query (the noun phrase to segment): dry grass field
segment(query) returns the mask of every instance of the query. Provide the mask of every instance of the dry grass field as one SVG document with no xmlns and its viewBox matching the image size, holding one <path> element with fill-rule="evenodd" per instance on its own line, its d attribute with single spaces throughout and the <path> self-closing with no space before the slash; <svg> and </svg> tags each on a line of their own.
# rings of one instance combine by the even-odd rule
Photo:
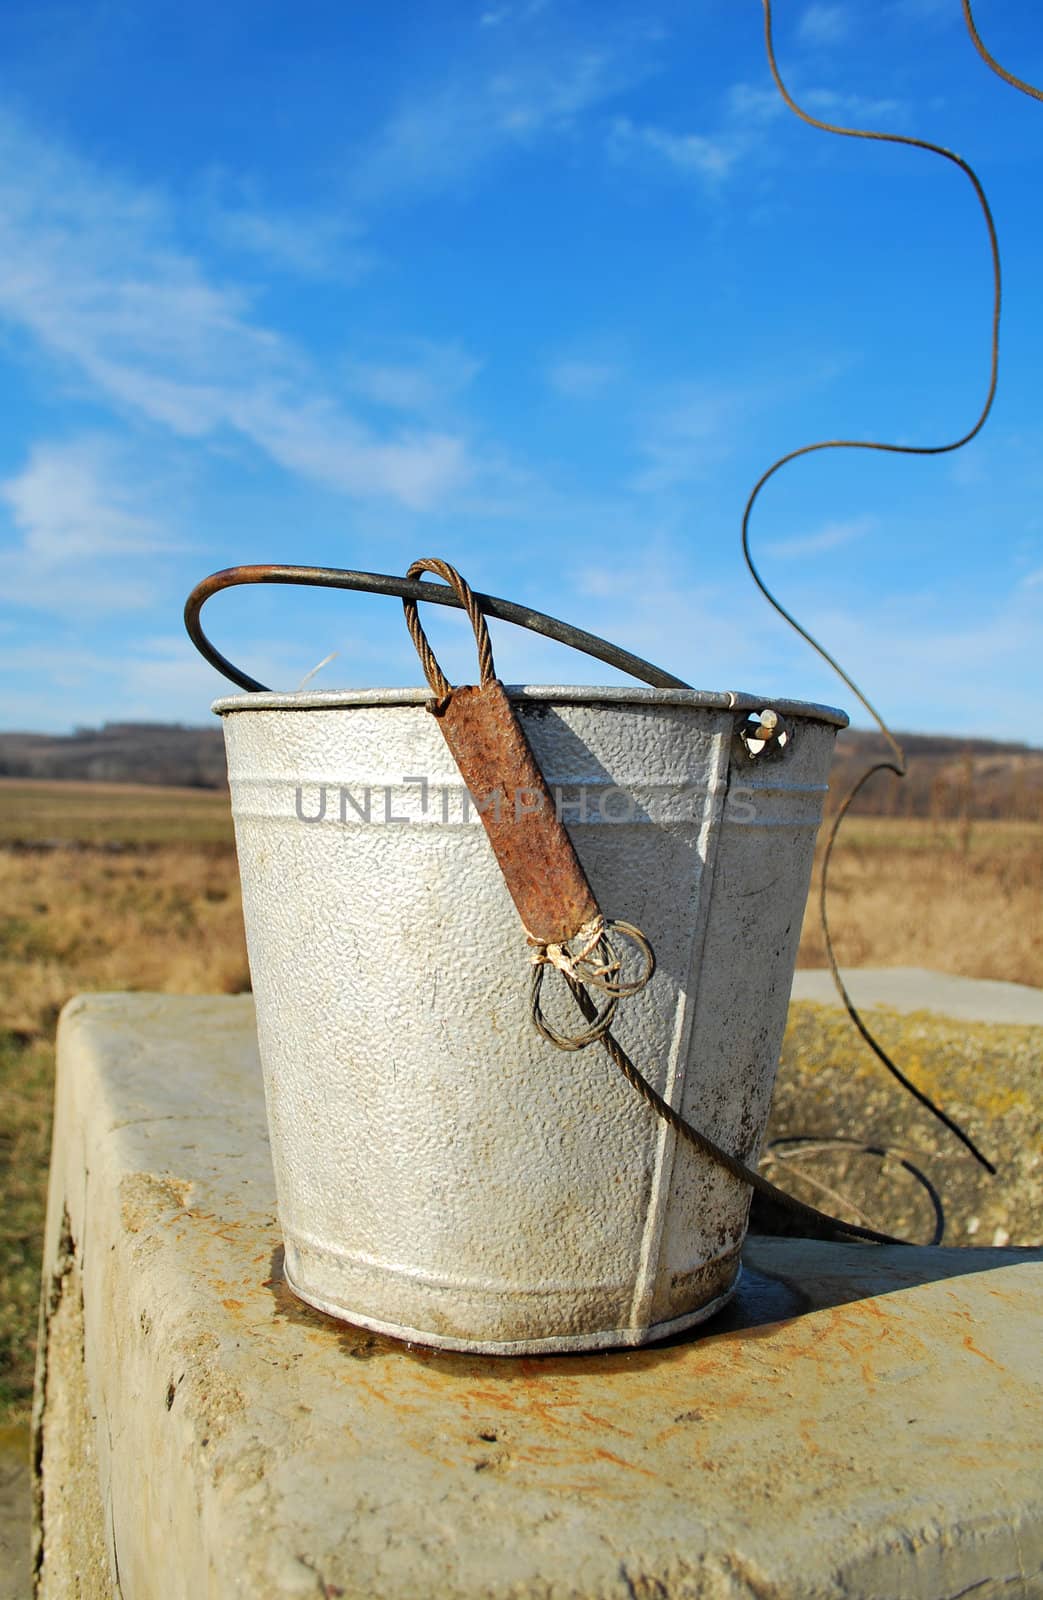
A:
<svg viewBox="0 0 1043 1600">
<path fill-rule="evenodd" d="M 23 1416 L 30 1396 L 56 1018 L 66 999 L 83 990 L 158 989 L 177 992 L 237 992 L 249 987 L 227 796 L 206 791 L 0 780 L 0 1188 L 5 1199 L 0 1244 L 0 1423 Z M 858 818 L 851 821 L 834 860 L 834 934 L 842 962 L 863 965 L 921 965 L 973 977 L 1004 978 L 1043 987 L 1043 826 L 989 821 L 962 827 L 922 821 Z M 802 965 L 822 965 L 824 951 L 811 913 L 801 948 Z"/>
<path fill-rule="evenodd" d="M 996 820 L 961 823 L 851 816 L 846 819 L 830 868 L 830 921 L 836 955 L 843 966 L 918 966 L 966 977 L 996 979 L 1043 987 L 1043 824 Z M 827 965 L 818 912 L 819 873 L 817 867 L 803 930 L 798 964 L 807 968 Z"/>
</svg>

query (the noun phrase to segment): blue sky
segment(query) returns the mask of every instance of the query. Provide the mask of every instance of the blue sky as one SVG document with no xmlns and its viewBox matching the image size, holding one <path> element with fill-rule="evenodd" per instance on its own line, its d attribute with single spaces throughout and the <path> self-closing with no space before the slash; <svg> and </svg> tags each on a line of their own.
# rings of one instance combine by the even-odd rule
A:
<svg viewBox="0 0 1043 1600">
<path fill-rule="evenodd" d="M 418 554 L 445 555 L 475 584 L 606 634 L 696 684 L 850 704 L 847 692 L 770 610 L 741 567 L 738 528 L 749 487 L 778 453 L 835 434 L 934 444 L 962 433 L 978 413 L 987 380 L 991 285 L 985 232 L 967 180 L 936 156 L 817 134 L 782 108 L 767 75 L 759 0 L 485 0 L 485 4 L 157 0 L 6 1 L 0 87 L 0 481 L 2 726 L 59 730 L 112 718 L 202 720 L 224 681 L 195 657 L 179 622 L 186 591 L 208 571 L 238 562 L 279 560 L 401 571 Z M 794 94 L 821 117 L 935 139 L 976 165 L 996 214 L 1006 277 L 999 399 L 983 435 L 959 455 L 927 461 L 832 451 L 794 464 L 769 485 L 755 509 L 751 542 L 764 575 L 901 728 L 1039 739 L 1043 582 L 1043 108 L 994 77 L 970 47 L 957 0 L 777 0 L 778 61 Z M 206 612 L 213 637 L 257 677 L 291 689 L 330 651 L 314 686 L 416 683 L 419 673 L 396 602 L 265 588 L 219 596 Z M 1043 81 L 1043 12 L 1034 0 L 976 0 L 977 23 L 994 54 L 1025 78 Z M 507 681 L 608 681 L 606 668 L 499 625 L 496 664 Z M 452 678 L 474 677 L 462 620 L 439 612 L 430 627 Z"/>
</svg>

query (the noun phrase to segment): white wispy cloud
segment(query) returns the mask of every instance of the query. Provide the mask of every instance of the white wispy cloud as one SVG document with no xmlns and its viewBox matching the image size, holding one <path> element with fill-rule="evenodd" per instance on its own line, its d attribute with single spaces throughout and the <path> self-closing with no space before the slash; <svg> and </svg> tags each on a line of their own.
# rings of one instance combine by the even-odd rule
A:
<svg viewBox="0 0 1043 1600">
<path fill-rule="evenodd" d="M 432 505 L 466 481 L 471 469 L 466 442 L 458 435 L 415 428 L 384 436 L 347 410 L 304 352 L 262 322 L 242 284 L 214 281 L 179 241 L 176 212 L 166 198 L 107 175 L 56 144 L 46 144 L 9 116 L 0 122 L 0 314 L 27 331 L 72 376 L 117 407 L 185 436 L 199 439 L 237 433 L 281 465 L 351 496 L 389 499 L 418 510 Z"/>
<path fill-rule="evenodd" d="M 628 486 L 644 494 L 665 491 L 698 480 L 756 434 L 757 423 L 766 413 L 797 404 L 801 398 L 829 387 L 850 368 L 847 357 L 821 352 L 795 369 L 715 373 L 697 381 L 667 383 L 649 388 L 639 396 L 638 423 L 634 446 L 644 462 Z"/>
<path fill-rule="evenodd" d="M 713 183 L 727 177 L 733 169 L 741 154 L 741 142 L 730 134 L 677 133 L 654 125 L 637 125 L 624 116 L 613 120 L 610 139 L 610 152 L 619 158 L 630 159 L 641 153 L 660 159 L 677 172 Z"/>
<path fill-rule="evenodd" d="M 501 4 L 487 9 L 479 15 L 479 27 L 484 28 L 496 28 L 508 23 L 525 23 L 538 16 L 547 9 L 549 0 L 527 0 L 521 4 Z"/>
<path fill-rule="evenodd" d="M 876 525 L 875 519 L 867 515 L 849 519 L 830 521 L 816 531 L 784 539 L 767 542 L 762 547 L 765 553 L 783 559 L 800 558 L 845 546 L 867 535 Z"/>
<path fill-rule="evenodd" d="M 454 400 L 470 386 L 481 370 L 482 362 L 458 345 L 426 340 L 413 340 L 391 359 L 350 361 L 344 368 L 346 380 L 351 389 L 372 404 L 394 411 L 423 416 L 443 416 Z"/>
<path fill-rule="evenodd" d="M 573 127 L 581 115 L 604 103 L 645 75 L 636 52 L 627 53 L 608 42 L 557 44 L 539 51 L 517 51 L 490 65 L 463 67 L 450 79 L 405 98 L 357 161 L 351 187 L 357 201 L 371 206 L 420 192 L 435 193 L 466 181 L 508 149 L 522 147 L 546 136 L 559 137 Z"/>
<path fill-rule="evenodd" d="M 201 721 L 210 700 L 230 686 L 192 650 L 182 636 L 127 637 L 115 653 L 74 643 L 58 633 L 52 642 L 0 647 L 0 672 L 13 687 L 7 702 L 7 724 L 15 726 L 64 729 L 73 724 L 95 725 L 101 705 L 106 719 Z"/>
<path fill-rule="evenodd" d="M 608 566 L 583 566 L 571 575 L 579 598 L 570 606 L 570 619 L 621 645 L 701 689 L 749 689 L 756 693 L 767 686 L 772 650 L 761 632 L 737 626 L 736 596 L 715 583 L 693 575 L 691 553 L 652 528 L 643 532 L 641 561 Z M 588 681 L 604 681 L 605 668 L 590 662 L 586 676 Z"/>
<path fill-rule="evenodd" d="M 334 280 L 343 286 L 359 281 L 376 264 L 376 253 L 364 243 L 364 229 L 335 217 L 282 213 L 271 210 L 246 197 L 237 199 L 221 198 L 211 191 L 205 204 L 205 220 L 212 238 L 227 254 L 255 260 L 269 271 L 307 279 Z"/>
<path fill-rule="evenodd" d="M 104 556 L 140 553 L 161 548 L 165 538 L 159 519 L 144 504 L 140 490 L 132 488 L 120 470 L 120 446 L 103 436 L 91 435 L 65 441 L 37 444 L 23 470 L 0 484 L 0 500 L 6 505 L 22 540 L 22 548 L 45 568 Z"/>
<path fill-rule="evenodd" d="M 547 372 L 547 381 L 554 391 L 568 398 L 584 398 L 603 391 L 619 378 L 619 368 L 610 362 L 569 358 L 563 358 L 552 363 Z"/>
<path fill-rule="evenodd" d="M 321 277 L 333 274 L 333 248 L 338 239 L 337 229 L 318 230 L 304 226 L 300 221 L 242 207 L 232 207 L 216 212 L 211 218 L 211 226 L 218 239 L 228 248 L 257 256 L 268 266 L 288 269 L 301 275 Z"/>
<path fill-rule="evenodd" d="M 897 706 L 906 725 L 930 730 L 1020 739 L 1036 721 L 1037 686 L 1025 669 L 1026 662 L 1043 658 L 1043 618 L 1033 598 L 1013 588 L 1010 592 L 982 600 L 973 619 L 957 619 L 933 591 L 879 597 L 873 606 L 813 607 L 801 615 L 802 622 L 835 653 L 885 715 L 894 720 Z M 801 650 L 793 656 L 809 674 L 807 696 L 832 694 L 863 724 L 867 719 L 825 666 Z"/>
<path fill-rule="evenodd" d="M 774 86 L 753 85 L 746 82 L 737 82 L 729 88 L 727 96 L 727 111 L 730 118 L 745 124 L 770 122 L 787 114 L 787 108 L 782 98 Z"/>
<path fill-rule="evenodd" d="M 728 185 L 753 164 L 768 165 L 776 156 L 777 124 L 793 115 L 774 86 L 738 81 L 726 91 L 719 115 L 697 130 L 668 129 L 656 124 L 638 124 L 623 116 L 612 120 L 606 143 L 610 157 L 621 163 L 656 162 L 681 178 L 699 181 L 706 193 L 716 196 L 725 193 Z M 894 98 L 874 98 L 832 88 L 803 84 L 798 72 L 789 76 L 789 87 L 797 104 L 821 121 L 858 126 L 901 124 L 908 121 L 909 107 Z"/>
<path fill-rule="evenodd" d="M 800 104 L 824 121 L 840 122 L 846 119 L 858 125 L 904 119 L 908 109 L 902 102 L 891 98 L 875 98 L 829 88 L 808 88 L 798 97 Z"/>
<path fill-rule="evenodd" d="M 899 21 L 914 24 L 929 23 L 937 20 L 950 25 L 959 21 L 958 15 L 955 19 L 951 0 L 892 0 L 887 7 L 888 13 Z"/>
<path fill-rule="evenodd" d="M 732 387 L 707 382 L 679 385 L 663 394 L 657 402 L 646 405 L 638 447 L 645 463 L 632 478 L 630 487 L 642 493 L 665 491 L 704 477 L 709 470 L 732 452 L 751 416 L 764 404 L 765 396 L 762 386 Z"/>
<path fill-rule="evenodd" d="M 832 651 L 889 719 L 929 731 L 1021 739 L 1036 722 L 1037 687 L 1024 663 L 1043 658 L 1043 617 L 1034 596 L 1014 589 L 981 602 L 974 620 L 959 619 L 933 591 L 880 594 L 873 604 L 802 604 L 800 595 L 781 595 L 805 626 Z M 694 572 L 691 553 L 669 538 L 651 535 L 641 564 L 582 568 L 570 575 L 577 595 L 559 606 L 576 624 L 613 639 L 704 689 L 736 689 L 840 705 L 862 726 L 869 720 L 837 676 L 769 608 L 748 580 L 721 589 Z M 581 681 L 610 681 L 602 667 L 590 662 Z"/>
<path fill-rule="evenodd" d="M 161 495 L 158 485 L 143 474 L 120 443 L 104 435 L 92 434 L 64 440 L 37 443 L 21 471 L 0 484 L 0 507 L 5 508 L 14 536 L 5 549 L 5 600 L 52 614 L 76 616 L 132 610 L 149 602 L 155 593 L 147 569 L 157 555 L 171 547 L 171 533 L 153 507 Z"/>
<path fill-rule="evenodd" d="M 614 118 L 607 132 L 607 150 L 610 158 L 621 164 L 657 163 L 682 179 L 698 181 L 709 195 L 723 193 L 726 180 L 734 178 L 751 160 L 771 150 L 768 128 L 787 112 L 784 103 L 773 86 L 740 81 L 731 85 L 723 94 L 716 109 L 710 106 L 701 127 L 682 129 L 651 123 L 637 123 L 625 116 Z"/>
<path fill-rule="evenodd" d="M 851 14 L 849 6 L 839 3 L 827 3 L 823 0 L 808 5 L 800 17 L 798 25 L 798 35 L 802 43 L 814 46 L 830 46 L 841 42 L 848 37 L 851 29 Z"/>
</svg>

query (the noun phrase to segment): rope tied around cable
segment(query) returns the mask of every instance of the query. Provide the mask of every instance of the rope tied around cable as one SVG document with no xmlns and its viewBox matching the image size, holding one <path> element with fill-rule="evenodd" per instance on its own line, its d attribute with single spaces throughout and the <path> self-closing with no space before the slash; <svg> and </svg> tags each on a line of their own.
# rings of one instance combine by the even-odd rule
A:
<svg viewBox="0 0 1043 1600">
<path fill-rule="evenodd" d="M 528 943 L 533 946 L 530 1009 L 533 1024 L 542 1036 L 560 1049 L 571 1051 L 583 1049 L 603 1038 L 615 1017 L 620 1000 L 638 994 L 647 984 L 655 972 L 655 956 L 651 943 L 640 929 L 630 923 L 606 918 L 600 914 L 579 930 L 572 941 L 548 944 L 530 938 Z M 585 1029 L 569 1034 L 550 1023 L 542 1007 L 543 976 L 549 967 L 562 975 L 575 998 L 575 985 L 601 992 L 606 997 Z M 642 967 L 636 978 L 622 979 L 623 961 L 609 935 L 609 928 L 633 945 L 642 957 Z M 581 948 L 572 950 L 570 944 L 578 944 Z"/>
</svg>

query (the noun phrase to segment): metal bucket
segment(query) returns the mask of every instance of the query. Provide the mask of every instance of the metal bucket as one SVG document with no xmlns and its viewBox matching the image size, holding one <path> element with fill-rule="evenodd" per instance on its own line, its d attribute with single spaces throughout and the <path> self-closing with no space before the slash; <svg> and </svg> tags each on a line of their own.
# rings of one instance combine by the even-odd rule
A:
<svg viewBox="0 0 1043 1600">
<path fill-rule="evenodd" d="M 526 941 L 484 830 L 421 689 L 235 696 L 216 701 L 224 728 L 287 1280 L 302 1300 L 377 1331 L 444 1348 L 516 1353 L 638 1345 L 709 1317 L 735 1290 L 750 1190 L 685 1144 L 632 1092 L 598 1047 L 563 1056 L 531 1026 Z M 614 1032 L 662 1096 L 726 1149 L 755 1164 L 766 1123 L 834 737 L 845 716 L 828 708 L 772 701 L 790 731 L 784 749 L 752 755 L 741 734 L 747 715 L 765 704 L 746 696 L 679 690 L 524 687 L 508 693 L 604 912 L 640 924 L 657 951 L 654 979 L 622 1009 Z"/>
</svg>

